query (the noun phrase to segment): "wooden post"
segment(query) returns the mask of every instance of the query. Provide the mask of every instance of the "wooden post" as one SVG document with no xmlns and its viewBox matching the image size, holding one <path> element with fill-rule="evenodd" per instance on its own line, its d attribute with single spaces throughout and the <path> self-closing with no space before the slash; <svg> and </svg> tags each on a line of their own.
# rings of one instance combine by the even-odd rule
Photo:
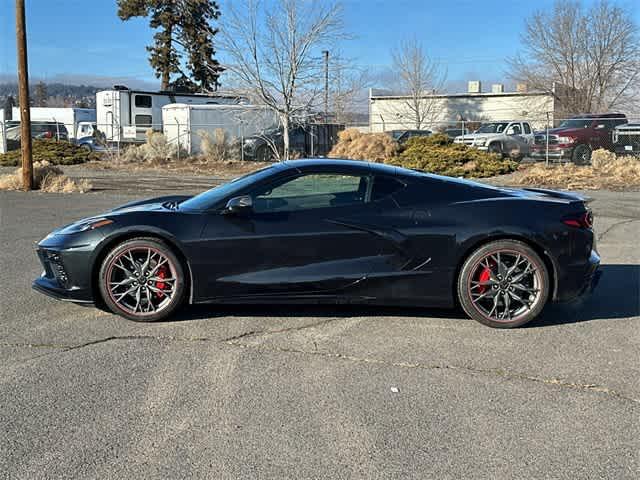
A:
<svg viewBox="0 0 640 480">
<path fill-rule="evenodd" d="M 24 0 L 16 0 L 16 37 L 18 64 L 18 78 L 19 98 L 21 117 L 21 141 L 23 190 L 28 191 L 33 189 L 33 172 L 30 109 L 28 78 L 27 45 L 26 42 L 25 7 Z"/>
</svg>

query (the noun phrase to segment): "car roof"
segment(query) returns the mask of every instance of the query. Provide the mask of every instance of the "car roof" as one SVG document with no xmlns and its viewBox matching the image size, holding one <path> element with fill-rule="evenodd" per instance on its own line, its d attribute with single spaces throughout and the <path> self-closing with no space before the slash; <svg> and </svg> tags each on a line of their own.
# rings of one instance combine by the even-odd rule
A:
<svg viewBox="0 0 640 480">
<path fill-rule="evenodd" d="M 345 170 L 365 170 L 389 174 L 396 174 L 398 169 L 396 167 L 384 164 L 376 163 L 360 160 L 338 159 L 299 159 L 286 161 L 279 163 L 280 168 L 293 169 L 334 168 Z"/>
</svg>

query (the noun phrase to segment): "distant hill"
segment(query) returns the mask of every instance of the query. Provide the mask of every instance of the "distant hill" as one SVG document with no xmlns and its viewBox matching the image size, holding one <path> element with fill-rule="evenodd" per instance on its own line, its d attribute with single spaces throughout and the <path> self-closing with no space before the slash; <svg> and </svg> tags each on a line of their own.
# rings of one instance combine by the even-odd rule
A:
<svg viewBox="0 0 640 480">
<path fill-rule="evenodd" d="M 81 106 L 91 108 L 95 108 L 95 93 L 105 88 L 88 85 L 73 85 L 55 82 L 57 83 L 45 83 L 46 87 L 47 98 L 46 105 L 54 107 Z M 0 83 L 0 108 L 4 105 L 7 98 L 12 95 L 17 102 L 18 96 L 18 90 L 17 83 L 10 82 Z M 33 102 L 35 98 L 36 84 L 30 84 L 30 94 Z"/>
</svg>

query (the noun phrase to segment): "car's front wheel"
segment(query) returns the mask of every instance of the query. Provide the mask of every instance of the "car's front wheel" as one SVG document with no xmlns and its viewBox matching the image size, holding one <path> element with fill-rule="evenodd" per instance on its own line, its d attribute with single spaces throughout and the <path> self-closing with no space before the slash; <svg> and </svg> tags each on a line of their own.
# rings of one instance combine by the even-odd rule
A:
<svg viewBox="0 0 640 480">
<path fill-rule="evenodd" d="M 167 244 L 156 238 L 136 238 L 121 243 L 111 250 L 103 260 L 99 273 L 99 286 L 102 298 L 111 311 L 130 320 L 146 322 L 158 321 L 168 317 L 182 304 L 186 288 L 184 270 L 180 261 Z"/>
<path fill-rule="evenodd" d="M 572 156 L 572 160 L 574 164 L 579 165 L 589 165 L 591 162 L 591 149 L 588 145 L 580 144 L 573 149 Z"/>
<path fill-rule="evenodd" d="M 491 143 L 488 147 L 488 151 L 489 153 L 493 153 L 502 156 L 503 154 L 503 150 L 501 144 L 497 142 L 493 142 L 495 143 Z"/>
<path fill-rule="evenodd" d="M 458 280 L 458 298 L 463 309 L 473 319 L 488 326 L 498 328 L 511 328 L 521 326 L 536 318 L 545 306 L 550 292 L 549 274 L 545 264 L 537 253 L 525 243 L 514 240 L 500 240 L 484 245 L 471 254 L 462 267 Z"/>
</svg>

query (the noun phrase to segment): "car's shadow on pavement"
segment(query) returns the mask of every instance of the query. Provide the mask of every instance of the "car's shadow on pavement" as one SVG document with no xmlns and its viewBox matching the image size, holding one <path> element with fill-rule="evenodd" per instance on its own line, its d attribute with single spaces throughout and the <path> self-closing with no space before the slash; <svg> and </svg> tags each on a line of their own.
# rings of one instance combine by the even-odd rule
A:
<svg viewBox="0 0 640 480">
<path fill-rule="evenodd" d="M 533 328 L 595 320 L 602 320 L 618 318 L 636 317 L 640 315 L 640 265 L 601 265 L 602 276 L 599 284 L 592 294 L 574 302 L 563 304 L 550 304 L 537 319 L 528 324 L 527 328 Z M 172 318 L 172 322 L 197 320 L 220 317 L 281 317 L 285 318 L 298 317 L 344 318 L 351 317 L 392 317 L 449 318 L 453 320 L 470 320 L 460 309 L 439 309 L 412 307 L 393 307 L 349 304 L 345 305 L 311 305 L 297 304 L 277 305 L 243 304 L 238 305 L 224 304 L 220 305 L 208 304 L 190 306 L 181 310 Z"/>
<path fill-rule="evenodd" d="M 602 274 L 598 285 L 592 293 L 574 302 L 563 304 L 550 304 L 539 318 L 530 323 L 527 327 L 531 328 L 596 320 L 636 317 L 640 316 L 640 265 L 605 264 L 600 267 Z"/>
</svg>

